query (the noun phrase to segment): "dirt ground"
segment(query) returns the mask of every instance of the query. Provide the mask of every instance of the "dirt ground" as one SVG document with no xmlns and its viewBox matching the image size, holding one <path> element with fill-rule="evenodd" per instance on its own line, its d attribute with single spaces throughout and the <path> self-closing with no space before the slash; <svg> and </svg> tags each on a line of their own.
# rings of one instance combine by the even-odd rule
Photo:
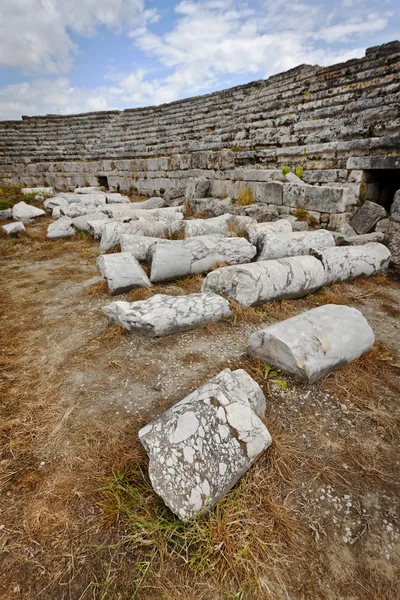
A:
<svg viewBox="0 0 400 600">
<path fill-rule="evenodd" d="M 399 599 L 400 542 L 399 499 L 400 283 L 389 275 L 328 287 L 302 300 L 274 303 L 250 310 L 234 306 L 234 317 L 226 322 L 162 339 L 148 339 L 108 324 L 101 310 L 110 300 L 95 265 L 99 245 L 84 237 L 55 242 L 45 241 L 46 219 L 30 226 L 20 240 L 0 239 L 1 277 L 1 330 L 0 599 L 167 599 L 350 599 Z M 137 429 L 227 366 L 245 368 L 262 384 L 267 395 L 266 422 L 274 443 L 206 523 L 212 534 L 177 554 L 171 543 L 159 538 L 157 544 L 137 534 L 141 513 L 126 508 L 126 491 L 136 484 L 129 471 L 139 465 L 145 473 L 146 457 L 137 440 Z M 373 350 L 357 361 L 311 386 L 285 376 L 286 390 L 264 376 L 262 366 L 243 353 L 250 333 L 265 325 L 328 302 L 349 304 L 361 310 L 373 328 L 377 339 Z M 200 276 L 153 289 L 179 294 L 200 290 Z M 207 550 L 216 559 L 200 569 L 196 558 Z M 122 482 L 124 493 L 115 493 L 115 480 Z M 120 299 L 139 299 L 137 290 Z M 156 502 L 148 490 L 143 502 Z M 146 559 L 151 543 L 152 559 Z M 171 514 L 168 523 L 176 523 Z"/>
</svg>

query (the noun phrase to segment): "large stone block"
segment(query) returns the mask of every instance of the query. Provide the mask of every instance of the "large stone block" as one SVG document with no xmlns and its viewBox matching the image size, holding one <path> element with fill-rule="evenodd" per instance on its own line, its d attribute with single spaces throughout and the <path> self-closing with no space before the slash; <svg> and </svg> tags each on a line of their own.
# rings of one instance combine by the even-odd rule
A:
<svg viewBox="0 0 400 600">
<path fill-rule="evenodd" d="M 389 264 L 390 260 L 391 254 L 387 247 L 379 243 L 370 243 L 360 246 L 353 246 L 325 248 L 313 251 L 313 255 L 320 260 L 325 272 L 325 284 L 329 284 L 352 279 L 359 277 L 368 277 L 385 271 Z"/>
<path fill-rule="evenodd" d="M 208 274 L 203 282 L 202 291 L 211 291 L 233 299 L 245 306 L 255 306 L 266 302 L 288 298 L 298 298 L 306 295 L 314 291 L 323 285 L 325 280 L 325 271 L 320 261 L 311 256 L 297 256 L 294 257 L 220 268 Z"/>
<path fill-rule="evenodd" d="M 51 187 L 35 187 L 31 188 L 22 188 L 20 192 L 24 195 L 36 195 L 38 194 L 43 195 L 47 197 L 54 196 L 55 194 L 54 189 Z"/>
<path fill-rule="evenodd" d="M 214 217 L 223 215 L 232 210 L 233 203 L 231 198 L 220 199 L 216 198 L 196 198 L 188 201 L 189 208 L 193 213 L 207 217 Z"/>
<path fill-rule="evenodd" d="M 124 253 L 118 253 L 100 256 L 97 260 L 97 266 L 103 276 L 107 281 L 109 293 L 112 295 L 120 294 L 142 286 L 152 286 L 146 274 L 141 267 L 138 261 L 129 253 Z"/>
<path fill-rule="evenodd" d="M 198 178 L 196 179 L 191 179 L 188 183 L 185 192 L 185 197 L 187 201 L 192 200 L 196 198 L 203 198 L 206 196 L 210 186 L 210 181 L 205 178 Z"/>
<path fill-rule="evenodd" d="M 399 222 L 400 222 L 400 190 L 397 190 L 395 194 L 392 203 L 391 207 L 390 216 L 394 221 Z"/>
<path fill-rule="evenodd" d="M 226 369 L 139 431 L 139 437 L 149 456 L 149 475 L 154 490 L 181 520 L 186 521 L 210 507 L 228 492 L 256 460 L 271 444 L 271 436 L 260 418 L 265 415 L 265 398 L 258 384 L 243 370 L 230 371 Z"/>
<path fill-rule="evenodd" d="M 347 188 L 322 186 L 300 185 L 292 183 L 283 184 L 283 204 L 287 206 L 302 208 L 306 210 L 313 210 L 326 213 L 338 213 L 345 212 L 348 202 L 349 191 Z"/>
<path fill-rule="evenodd" d="M 15 236 L 25 231 L 25 228 L 22 222 L 15 222 L 2 226 L 2 228 L 3 232 L 8 236 Z"/>
<path fill-rule="evenodd" d="M 373 202 L 367 201 L 362 204 L 362 205 L 356 212 L 350 220 L 350 224 L 358 234 L 364 234 L 371 231 L 379 220 L 386 217 L 386 212 L 383 207 Z"/>
<path fill-rule="evenodd" d="M 13 218 L 17 220 L 26 221 L 38 217 L 46 215 L 45 211 L 34 206 L 28 204 L 22 201 L 13 206 Z"/>
<path fill-rule="evenodd" d="M 293 375 L 304 378 L 312 383 L 331 372 L 340 368 L 358 357 L 371 348 L 374 342 L 374 333 L 361 312 L 352 307 L 328 304 L 311 310 L 266 328 L 251 335 L 247 351 L 250 355 L 258 358 L 270 365 L 276 366 Z"/>
<path fill-rule="evenodd" d="M 228 318 L 231 314 L 229 302 L 218 295 L 210 293 L 201 293 L 184 296 L 172 296 L 157 294 L 147 300 L 134 302 L 115 302 L 105 307 L 104 312 L 110 320 L 117 323 L 130 332 L 135 331 L 154 337 L 169 335 L 204 326 L 210 323 L 214 323 L 224 318 Z"/>
<path fill-rule="evenodd" d="M 101 235 L 100 249 L 102 252 L 106 252 L 112 249 L 120 243 L 120 235 L 125 234 L 155 237 L 165 237 L 165 222 L 161 222 L 154 220 L 147 221 L 143 220 L 136 220 L 125 223 L 125 222 L 112 221 L 111 223 L 106 222 L 100 225 Z M 93 221 L 89 221 L 89 228 L 95 227 Z"/>
<path fill-rule="evenodd" d="M 147 262 L 149 258 L 149 252 L 150 248 L 159 238 L 147 236 L 134 235 L 128 234 L 121 234 L 119 238 L 120 243 L 122 252 L 128 252 L 132 254 L 138 261 L 143 262 Z"/>
<path fill-rule="evenodd" d="M 72 221 L 69 217 L 62 217 L 49 225 L 47 232 L 47 239 L 62 239 L 73 236 L 76 231 Z"/>
<path fill-rule="evenodd" d="M 169 241 L 165 240 L 159 240 L 150 248 L 151 262 L 151 270 L 150 279 L 153 283 L 186 276 L 191 273 L 200 273 L 208 271 L 220 263 L 236 264 L 249 262 L 256 255 L 256 248 L 245 239 L 241 237 L 229 238 L 219 235 L 192 237 L 186 240 Z"/>
<path fill-rule="evenodd" d="M 266 233 L 258 240 L 260 252 L 256 260 L 261 261 L 283 258 L 289 256 L 309 255 L 311 249 L 335 246 L 335 239 L 331 233 L 323 229 L 322 230 L 284 233 Z"/>
</svg>

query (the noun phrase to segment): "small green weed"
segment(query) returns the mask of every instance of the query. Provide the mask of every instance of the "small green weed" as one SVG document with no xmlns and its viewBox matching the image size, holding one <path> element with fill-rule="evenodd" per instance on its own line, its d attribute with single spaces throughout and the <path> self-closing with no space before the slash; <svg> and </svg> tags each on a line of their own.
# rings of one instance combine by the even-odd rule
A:
<svg viewBox="0 0 400 600">
<path fill-rule="evenodd" d="M 276 385 L 285 391 L 287 388 L 287 382 L 283 379 L 278 378 L 280 371 L 278 370 L 274 370 L 269 364 L 264 364 L 262 368 L 262 375 L 264 380 L 268 395 L 271 395 L 271 385 Z"/>
<path fill-rule="evenodd" d="M 282 173 L 284 176 L 288 174 L 291 170 L 290 166 L 288 165 L 284 165 L 282 168 Z"/>
</svg>

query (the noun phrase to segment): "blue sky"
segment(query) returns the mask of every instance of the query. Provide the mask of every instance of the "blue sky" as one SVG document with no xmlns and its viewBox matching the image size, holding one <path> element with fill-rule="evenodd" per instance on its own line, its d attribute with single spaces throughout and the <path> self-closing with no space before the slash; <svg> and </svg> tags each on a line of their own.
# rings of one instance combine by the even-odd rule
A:
<svg viewBox="0 0 400 600">
<path fill-rule="evenodd" d="M 0 119 L 18 119 L 22 115 L 54 113 L 64 114 L 97 110 L 117 109 L 157 104 L 204 93 L 263 78 L 303 63 L 326 65 L 365 55 L 365 48 L 397 39 L 400 28 L 400 19 L 395 0 L 382 0 L 378 5 L 375 0 L 334 0 L 325 3 L 314 0 L 174 0 L 2 0 L 0 8 Z"/>
</svg>

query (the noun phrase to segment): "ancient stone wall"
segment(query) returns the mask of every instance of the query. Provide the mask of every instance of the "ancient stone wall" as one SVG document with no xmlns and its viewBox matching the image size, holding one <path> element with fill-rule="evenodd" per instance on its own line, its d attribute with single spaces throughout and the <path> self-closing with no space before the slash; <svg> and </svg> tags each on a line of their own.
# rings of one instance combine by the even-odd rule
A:
<svg viewBox="0 0 400 600">
<path fill-rule="evenodd" d="M 327 67 L 303 65 L 267 79 L 215 93 L 154 107 L 66 116 L 23 117 L 21 121 L 0 121 L 0 182 L 29 185 L 49 185 L 64 191 L 77 186 L 107 184 L 110 190 L 162 194 L 167 191 L 181 196 L 189 178 L 204 176 L 211 180 L 210 195 L 238 197 L 241 189 L 250 190 L 255 201 L 271 203 L 285 213 L 300 207 L 323 214 L 346 214 L 362 195 L 376 199 L 376 183 L 364 170 L 376 168 L 377 160 L 383 162 L 381 168 L 399 169 L 400 141 L 400 42 L 392 42 L 383 46 L 367 49 L 366 57 Z M 299 191 L 297 184 L 278 180 L 284 165 L 302 168 L 303 181 L 312 185 Z"/>
</svg>

